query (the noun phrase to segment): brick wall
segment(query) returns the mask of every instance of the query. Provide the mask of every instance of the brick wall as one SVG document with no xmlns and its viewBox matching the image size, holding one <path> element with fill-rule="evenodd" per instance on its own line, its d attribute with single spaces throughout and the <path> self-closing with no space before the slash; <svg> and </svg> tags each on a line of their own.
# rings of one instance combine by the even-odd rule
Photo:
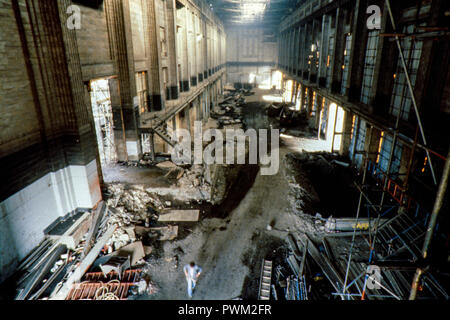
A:
<svg viewBox="0 0 450 320">
<path fill-rule="evenodd" d="M 114 74 L 107 27 L 105 12 L 103 8 L 104 5 L 97 9 L 80 6 L 81 12 L 81 29 L 76 31 L 78 45 L 83 72 L 83 80 L 87 81 L 88 80 L 112 75 Z"/>
</svg>

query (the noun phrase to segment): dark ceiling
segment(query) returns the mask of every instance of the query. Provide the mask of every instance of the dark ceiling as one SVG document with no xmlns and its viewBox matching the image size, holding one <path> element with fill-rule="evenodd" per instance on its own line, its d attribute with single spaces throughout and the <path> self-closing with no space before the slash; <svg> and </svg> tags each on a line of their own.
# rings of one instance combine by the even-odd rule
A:
<svg viewBox="0 0 450 320">
<path fill-rule="evenodd" d="M 220 19 L 222 20 L 225 25 L 237 25 L 262 24 L 268 27 L 274 27 L 278 25 L 282 19 L 293 11 L 299 3 L 304 2 L 304 0 L 206 0 Z"/>
</svg>

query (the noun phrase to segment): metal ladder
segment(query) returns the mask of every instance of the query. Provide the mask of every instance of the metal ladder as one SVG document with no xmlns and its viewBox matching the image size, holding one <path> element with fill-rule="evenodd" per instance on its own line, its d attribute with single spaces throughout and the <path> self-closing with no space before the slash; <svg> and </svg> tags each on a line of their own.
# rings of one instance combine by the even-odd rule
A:
<svg viewBox="0 0 450 320">
<path fill-rule="evenodd" d="M 272 261 L 264 260 L 263 259 L 262 267 L 260 283 L 259 295 L 258 300 L 270 300 L 271 281 L 272 273 Z"/>
</svg>

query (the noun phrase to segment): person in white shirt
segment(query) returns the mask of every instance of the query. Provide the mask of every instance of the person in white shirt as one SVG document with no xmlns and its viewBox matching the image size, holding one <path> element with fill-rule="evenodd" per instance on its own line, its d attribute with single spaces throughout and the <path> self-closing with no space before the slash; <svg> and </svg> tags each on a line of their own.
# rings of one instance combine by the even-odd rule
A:
<svg viewBox="0 0 450 320">
<path fill-rule="evenodd" d="M 198 279 L 202 272 L 202 268 L 198 266 L 197 266 L 195 262 L 191 262 L 191 263 L 185 266 L 184 267 L 184 271 L 188 285 L 188 294 L 190 298 L 192 298 L 192 294 L 194 289 L 195 289 L 196 283 Z"/>
</svg>

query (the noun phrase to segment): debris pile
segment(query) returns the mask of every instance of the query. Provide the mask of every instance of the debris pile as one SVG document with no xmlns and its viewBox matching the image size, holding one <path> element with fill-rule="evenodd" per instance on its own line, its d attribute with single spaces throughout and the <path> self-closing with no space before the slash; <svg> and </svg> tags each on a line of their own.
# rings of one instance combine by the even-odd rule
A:
<svg viewBox="0 0 450 320">
<path fill-rule="evenodd" d="M 177 182 L 177 186 L 181 188 L 194 188 L 198 190 L 205 195 L 211 195 L 211 175 L 209 169 L 206 165 L 194 165 L 189 169 L 184 169 L 182 175 Z"/>
<path fill-rule="evenodd" d="M 289 184 L 290 190 L 288 197 L 293 212 L 301 214 L 305 213 L 313 214 L 315 206 L 320 200 L 318 195 L 307 176 L 301 168 L 300 163 L 310 156 L 305 153 L 290 153 L 283 159 L 284 163 L 284 175 Z"/>
<path fill-rule="evenodd" d="M 241 109 L 245 103 L 245 100 L 243 92 L 247 92 L 248 91 L 237 90 L 232 91 L 226 91 L 223 98 L 218 102 L 218 106 L 214 108 L 211 114 L 211 118 L 216 120 L 218 124 L 218 128 L 221 129 L 225 126 L 240 124 L 242 124 L 242 118 L 243 118 Z"/>
<path fill-rule="evenodd" d="M 156 242 L 175 240 L 178 235 L 178 226 L 173 224 L 178 221 L 199 221 L 199 210 L 173 210 L 166 207 L 172 204 L 168 201 L 163 202 L 159 198 L 146 192 L 143 188 L 136 186 L 131 188 L 120 185 L 109 185 L 108 192 L 111 196 L 107 202 L 101 202 L 93 212 L 86 212 L 72 224 L 68 224 L 68 230 L 59 231 L 63 228 L 57 225 L 59 234 L 50 234 L 20 265 L 17 272 L 17 300 L 53 299 L 58 300 L 124 300 L 136 295 L 153 294 L 158 291 L 156 284 L 151 281 L 151 269 L 145 259 L 150 255 Z"/>
</svg>

